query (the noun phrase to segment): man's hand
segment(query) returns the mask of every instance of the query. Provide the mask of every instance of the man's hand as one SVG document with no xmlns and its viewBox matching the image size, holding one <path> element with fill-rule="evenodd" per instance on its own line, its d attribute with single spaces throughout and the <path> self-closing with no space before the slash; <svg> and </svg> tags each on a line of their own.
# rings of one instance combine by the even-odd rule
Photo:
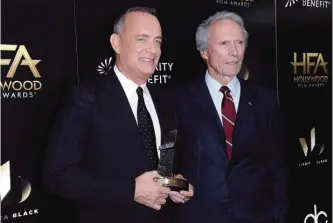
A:
<svg viewBox="0 0 333 223">
<path fill-rule="evenodd" d="M 170 199 L 176 203 L 184 203 L 188 201 L 192 196 L 193 198 L 194 193 L 194 189 L 192 185 L 190 183 L 189 186 L 189 190 L 187 191 L 182 191 L 178 192 L 174 191 L 171 191 L 169 197 L 170 195 Z M 174 177 L 178 178 L 183 179 L 185 178 L 181 175 L 179 174 Z"/>
<path fill-rule="evenodd" d="M 135 190 L 134 200 L 139 203 L 154 209 L 156 210 L 160 210 L 162 205 L 166 203 L 166 199 L 170 193 L 171 192 L 169 188 L 161 186 L 157 183 L 154 181 L 154 177 L 158 177 L 159 175 L 157 171 L 149 171 L 151 172 L 146 172 L 135 179 L 136 183 Z"/>
</svg>

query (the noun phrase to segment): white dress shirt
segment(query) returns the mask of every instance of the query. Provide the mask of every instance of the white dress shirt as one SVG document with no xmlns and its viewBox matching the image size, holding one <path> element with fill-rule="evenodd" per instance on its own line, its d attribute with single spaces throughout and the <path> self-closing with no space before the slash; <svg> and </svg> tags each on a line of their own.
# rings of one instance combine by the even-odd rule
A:
<svg viewBox="0 0 333 223">
<path fill-rule="evenodd" d="M 205 77 L 205 80 L 214 104 L 219 116 L 220 120 L 223 126 L 222 115 L 222 101 L 224 96 L 222 92 L 219 91 L 222 86 L 223 85 L 210 76 L 207 70 Z M 235 76 L 232 80 L 227 86 L 230 90 L 232 95 L 235 107 L 236 112 L 236 114 L 238 109 L 241 91 L 241 88 L 240 83 L 237 77 Z"/>
<path fill-rule="evenodd" d="M 138 85 L 128 78 L 118 70 L 117 66 L 115 64 L 114 69 L 115 73 L 120 82 L 125 93 L 137 123 L 138 125 L 137 116 L 138 96 L 136 91 L 139 86 L 139 85 Z M 150 115 L 151 116 L 154 128 L 156 140 L 156 145 L 158 156 L 159 157 L 160 157 L 160 153 L 158 149 L 160 147 L 161 143 L 161 130 L 159 121 L 155 107 L 152 99 L 148 89 L 145 82 L 145 84 L 141 85 L 140 86 L 143 90 L 143 95 L 145 104 Z"/>
</svg>

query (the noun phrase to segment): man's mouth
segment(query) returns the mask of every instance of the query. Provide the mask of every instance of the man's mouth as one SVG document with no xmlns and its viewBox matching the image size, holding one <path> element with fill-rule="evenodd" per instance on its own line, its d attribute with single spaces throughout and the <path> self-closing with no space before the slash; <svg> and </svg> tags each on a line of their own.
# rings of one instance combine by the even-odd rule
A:
<svg viewBox="0 0 333 223">
<path fill-rule="evenodd" d="M 225 64 L 234 65 L 238 64 L 238 61 L 229 61 Z"/>
<path fill-rule="evenodd" d="M 147 58 L 142 58 L 140 59 L 146 62 L 153 62 L 154 60 L 155 59 Z"/>
</svg>

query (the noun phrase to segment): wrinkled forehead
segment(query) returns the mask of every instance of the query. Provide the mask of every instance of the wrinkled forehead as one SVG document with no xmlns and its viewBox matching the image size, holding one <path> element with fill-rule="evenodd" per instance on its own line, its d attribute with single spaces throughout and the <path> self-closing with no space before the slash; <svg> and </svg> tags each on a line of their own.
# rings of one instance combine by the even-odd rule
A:
<svg viewBox="0 0 333 223">
<path fill-rule="evenodd" d="M 232 20 L 227 19 L 225 20 L 220 20 L 215 22 L 210 25 L 208 33 L 208 39 L 214 39 L 218 38 L 219 39 L 235 39 L 244 40 L 244 34 L 241 26 L 236 22 Z"/>
</svg>

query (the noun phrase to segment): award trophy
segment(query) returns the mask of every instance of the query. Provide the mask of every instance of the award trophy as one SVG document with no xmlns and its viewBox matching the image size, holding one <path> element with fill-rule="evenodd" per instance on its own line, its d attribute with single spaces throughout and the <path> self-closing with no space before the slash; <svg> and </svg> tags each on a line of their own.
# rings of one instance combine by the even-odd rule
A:
<svg viewBox="0 0 333 223">
<path fill-rule="evenodd" d="M 172 172 L 173 166 L 175 147 L 177 136 L 177 130 L 172 130 L 166 135 L 164 140 L 164 144 L 159 147 L 160 153 L 159 166 L 158 164 L 157 172 L 162 176 L 158 177 L 155 177 L 154 180 L 158 183 L 163 186 L 169 187 L 172 191 L 179 191 L 183 190 L 187 191 L 189 188 L 189 184 L 187 180 L 174 177 Z"/>
</svg>

